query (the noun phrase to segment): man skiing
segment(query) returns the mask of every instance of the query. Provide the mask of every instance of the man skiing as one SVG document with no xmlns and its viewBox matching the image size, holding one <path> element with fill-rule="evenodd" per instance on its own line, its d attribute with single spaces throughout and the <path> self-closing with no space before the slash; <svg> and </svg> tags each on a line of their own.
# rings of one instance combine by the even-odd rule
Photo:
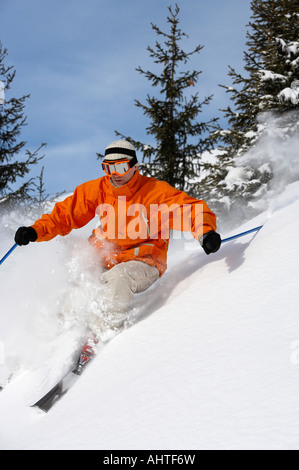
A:
<svg viewBox="0 0 299 470">
<path fill-rule="evenodd" d="M 196 199 L 162 181 L 149 177 L 143 176 L 139 173 L 136 152 L 134 146 L 126 140 L 118 140 L 107 146 L 102 164 L 105 176 L 82 184 L 75 189 L 74 193 L 63 201 L 56 204 L 51 214 L 45 214 L 30 227 L 20 227 L 15 233 L 15 242 L 19 245 L 26 245 L 30 242 L 39 242 L 51 240 L 58 235 L 65 236 L 73 230 L 82 227 L 92 220 L 96 214 L 100 216 L 101 225 L 94 229 L 89 241 L 98 251 L 100 260 L 104 267 L 102 278 L 104 289 L 103 308 L 98 317 L 94 319 L 92 327 L 96 343 L 107 330 L 120 331 L 127 317 L 129 304 L 134 294 L 145 291 L 165 272 L 167 265 L 167 254 L 170 230 L 189 230 L 199 242 L 207 254 L 214 253 L 221 247 L 221 237 L 216 231 L 216 216 L 210 210 L 205 202 Z"/>
</svg>

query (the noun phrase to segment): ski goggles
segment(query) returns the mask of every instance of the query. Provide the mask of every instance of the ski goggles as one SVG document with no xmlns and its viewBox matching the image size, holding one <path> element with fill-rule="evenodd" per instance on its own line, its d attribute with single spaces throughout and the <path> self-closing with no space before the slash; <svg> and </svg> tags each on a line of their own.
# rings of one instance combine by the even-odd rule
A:
<svg viewBox="0 0 299 470">
<path fill-rule="evenodd" d="M 115 173 L 120 176 L 122 176 L 126 174 L 134 165 L 138 163 L 136 156 L 131 159 L 126 158 L 119 160 L 114 160 L 112 161 L 106 160 L 102 162 L 102 167 L 104 172 L 109 176 L 110 176 L 114 173 Z"/>
</svg>

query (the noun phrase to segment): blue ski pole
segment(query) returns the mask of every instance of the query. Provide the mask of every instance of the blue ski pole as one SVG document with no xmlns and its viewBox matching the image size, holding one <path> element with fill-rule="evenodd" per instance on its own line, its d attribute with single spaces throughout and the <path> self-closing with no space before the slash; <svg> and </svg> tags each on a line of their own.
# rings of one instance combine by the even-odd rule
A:
<svg viewBox="0 0 299 470">
<path fill-rule="evenodd" d="M 259 231 L 263 226 L 262 224 L 261 226 L 259 226 L 249 230 L 235 235 L 222 240 L 222 243 L 224 243 L 232 240 L 243 236 L 253 232 L 255 231 Z"/>
<path fill-rule="evenodd" d="M 12 247 L 0 261 L 0 265 L 2 264 L 13 251 L 13 250 L 18 246 L 16 242 Z"/>
</svg>

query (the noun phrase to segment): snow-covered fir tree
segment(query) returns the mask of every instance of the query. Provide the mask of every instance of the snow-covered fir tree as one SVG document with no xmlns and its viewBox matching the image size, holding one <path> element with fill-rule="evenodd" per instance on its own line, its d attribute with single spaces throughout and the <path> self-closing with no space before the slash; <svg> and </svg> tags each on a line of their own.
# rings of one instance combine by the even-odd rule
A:
<svg viewBox="0 0 299 470">
<path fill-rule="evenodd" d="M 222 110 L 228 122 L 228 129 L 219 129 L 213 134 L 219 143 L 219 154 L 216 162 L 211 166 L 207 176 L 200 184 L 205 194 L 212 195 L 212 205 L 218 210 L 229 209 L 233 203 L 243 201 L 246 205 L 271 185 L 272 174 L 271 165 L 267 165 L 264 158 L 263 164 L 259 168 L 248 161 L 246 165 L 241 167 L 238 163 L 239 157 L 255 147 L 271 132 L 286 140 L 299 131 L 299 15 L 298 0 L 252 0 L 251 5 L 252 15 L 248 27 L 246 47 L 244 54 L 244 73 L 240 73 L 230 66 L 229 73 L 233 85 L 222 85 L 230 95 L 232 105 Z"/>
</svg>

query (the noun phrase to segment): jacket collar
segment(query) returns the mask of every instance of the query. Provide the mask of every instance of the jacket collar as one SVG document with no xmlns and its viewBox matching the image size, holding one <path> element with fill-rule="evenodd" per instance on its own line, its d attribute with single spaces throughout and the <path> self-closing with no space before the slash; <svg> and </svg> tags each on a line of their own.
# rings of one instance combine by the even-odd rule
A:
<svg viewBox="0 0 299 470">
<path fill-rule="evenodd" d="M 137 169 L 131 179 L 124 185 L 120 187 L 114 187 L 111 182 L 109 177 L 108 176 L 106 177 L 108 181 L 108 191 L 114 195 L 115 197 L 122 196 L 132 197 L 140 188 L 142 185 L 142 177 L 140 174 L 138 169 Z"/>
</svg>

